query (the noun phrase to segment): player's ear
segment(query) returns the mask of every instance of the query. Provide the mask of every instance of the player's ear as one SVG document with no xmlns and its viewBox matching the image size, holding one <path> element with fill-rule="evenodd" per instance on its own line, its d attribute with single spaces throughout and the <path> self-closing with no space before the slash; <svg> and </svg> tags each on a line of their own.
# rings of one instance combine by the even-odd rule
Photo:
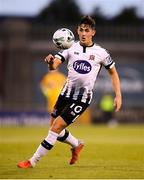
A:
<svg viewBox="0 0 144 180">
<path fill-rule="evenodd" d="M 96 29 L 93 29 L 92 35 L 95 36 L 96 34 Z"/>
</svg>

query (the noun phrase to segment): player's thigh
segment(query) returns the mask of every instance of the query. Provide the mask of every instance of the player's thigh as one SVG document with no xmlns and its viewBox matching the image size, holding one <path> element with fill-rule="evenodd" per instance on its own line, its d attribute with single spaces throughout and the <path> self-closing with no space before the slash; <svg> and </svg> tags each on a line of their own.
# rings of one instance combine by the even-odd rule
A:
<svg viewBox="0 0 144 180">
<path fill-rule="evenodd" d="M 58 98 L 58 99 L 55 105 L 52 114 L 51 112 L 51 116 L 54 118 L 57 118 L 61 113 L 67 104 L 68 103 L 68 99 L 60 95 Z"/>
<path fill-rule="evenodd" d="M 84 103 L 75 101 L 72 101 L 68 103 L 67 104 L 63 110 L 60 115 L 68 125 L 72 123 L 86 110 L 89 105 L 89 104 Z"/>
</svg>

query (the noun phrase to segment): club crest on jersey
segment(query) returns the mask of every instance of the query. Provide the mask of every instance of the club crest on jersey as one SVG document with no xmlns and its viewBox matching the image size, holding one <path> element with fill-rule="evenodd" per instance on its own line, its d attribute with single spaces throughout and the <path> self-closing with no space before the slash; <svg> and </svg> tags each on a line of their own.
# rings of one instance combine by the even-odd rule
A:
<svg viewBox="0 0 144 180">
<path fill-rule="evenodd" d="M 112 58 L 109 56 L 107 57 L 106 57 L 105 61 L 109 64 L 112 62 Z"/>
<path fill-rule="evenodd" d="M 91 68 L 91 64 L 88 62 L 84 60 L 78 60 L 73 63 L 73 67 L 75 71 L 81 74 L 86 74 L 90 72 L 92 67 Z"/>
<path fill-rule="evenodd" d="M 94 55 L 90 55 L 89 60 L 95 60 L 95 56 Z"/>
</svg>

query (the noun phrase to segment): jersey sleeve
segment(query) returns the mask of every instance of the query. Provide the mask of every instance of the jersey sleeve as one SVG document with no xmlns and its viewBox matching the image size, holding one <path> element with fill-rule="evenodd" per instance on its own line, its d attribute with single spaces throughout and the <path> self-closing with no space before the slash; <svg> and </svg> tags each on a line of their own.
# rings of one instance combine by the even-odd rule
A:
<svg viewBox="0 0 144 180">
<path fill-rule="evenodd" d="M 54 56 L 57 58 L 58 58 L 63 62 L 68 59 L 68 53 L 69 55 L 68 50 L 64 50 L 59 52 Z"/>
<path fill-rule="evenodd" d="M 111 69 L 115 64 L 115 63 L 108 52 L 105 50 L 103 50 L 103 51 L 102 55 L 103 53 L 102 58 L 102 65 L 107 69 Z"/>
</svg>

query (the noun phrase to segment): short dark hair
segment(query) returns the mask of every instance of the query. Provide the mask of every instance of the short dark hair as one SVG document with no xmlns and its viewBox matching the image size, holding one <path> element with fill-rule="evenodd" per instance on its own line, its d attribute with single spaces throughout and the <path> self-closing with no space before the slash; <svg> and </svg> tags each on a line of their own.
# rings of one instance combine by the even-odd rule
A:
<svg viewBox="0 0 144 180">
<path fill-rule="evenodd" d="M 97 28 L 95 27 L 96 25 L 95 21 L 91 16 L 85 15 L 87 16 L 83 16 L 80 21 L 79 26 L 82 24 L 84 24 L 88 25 L 93 29 Z"/>
</svg>

